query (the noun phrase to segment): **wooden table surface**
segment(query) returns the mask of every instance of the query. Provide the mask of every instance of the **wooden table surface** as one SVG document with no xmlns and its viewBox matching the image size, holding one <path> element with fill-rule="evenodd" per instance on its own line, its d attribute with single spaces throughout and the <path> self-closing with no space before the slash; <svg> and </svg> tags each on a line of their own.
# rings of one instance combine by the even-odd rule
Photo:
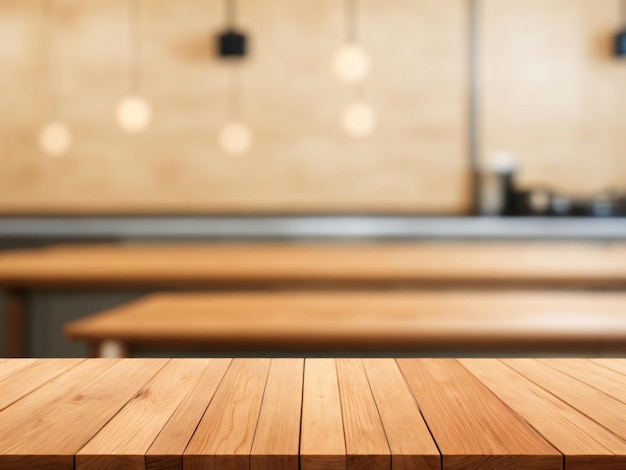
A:
<svg viewBox="0 0 626 470">
<path fill-rule="evenodd" d="M 292 244 L 278 243 L 274 244 L 136 245 L 72 245 L 0 253 L 0 285 L 19 287 L 105 287 L 124 286 L 145 287 L 240 286 L 333 284 L 340 283 L 369 286 L 403 283 L 429 285 L 451 284 L 496 286 L 531 285 L 542 287 L 549 285 L 626 286 L 626 244 L 609 245 L 545 243 L 467 243 Z"/>
<path fill-rule="evenodd" d="M 249 469 L 303 470 L 364 469 L 487 469 L 626 469 L 626 359 L 220 359 L 128 359 L 124 360 L 74 359 L 0 359 L 0 469 Z"/>
<path fill-rule="evenodd" d="M 380 292 L 182 293 L 158 294 L 67 324 L 65 331 L 67 338 L 89 342 L 97 352 L 99 343 L 115 341 L 126 351 L 164 348 L 231 351 L 240 349 L 273 351 L 284 350 L 296 355 L 308 351 L 445 351 L 506 352 L 613 353 L 626 352 L 626 293 L 605 292 L 469 291 L 430 291 L 426 292 L 388 291 Z"/>
<path fill-rule="evenodd" d="M 334 289 L 415 288 L 470 288 L 507 289 L 530 288 L 538 289 L 575 288 L 626 289 L 626 244 L 536 243 L 440 243 L 405 243 L 229 244 L 132 244 L 68 245 L 4 252 L 0 253 L 0 288 L 4 290 L 6 323 L 7 357 L 22 357 L 28 354 L 27 294 L 35 289 L 148 289 L 153 290 L 196 289 L 249 289 L 330 288 Z"/>
</svg>

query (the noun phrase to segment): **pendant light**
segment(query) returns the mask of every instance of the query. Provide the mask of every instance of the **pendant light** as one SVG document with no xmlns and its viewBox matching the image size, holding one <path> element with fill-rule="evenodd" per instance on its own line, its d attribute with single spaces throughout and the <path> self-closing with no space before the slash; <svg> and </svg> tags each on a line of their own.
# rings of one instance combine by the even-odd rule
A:
<svg viewBox="0 0 626 470">
<path fill-rule="evenodd" d="M 368 103 L 362 100 L 356 100 L 349 105 L 345 110 L 343 116 L 343 124 L 346 131 L 351 136 L 359 138 L 368 136 L 373 132 L 376 126 L 377 122 L 375 111 L 373 109 Z"/>
<path fill-rule="evenodd" d="M 229 96 L 229 108 L 230 116 L 229 120 L 222 128 L 219 133 L 218 140 L 220 147 L 226 152 L 232 155 L 240 155 L 246 153 L 253 144 L 253 135 L 249 127 L 241 120 L 240 113 L 241 109 L 240 70 L 241 62 L 246 55 L 247 49 L 247 40 L 246 35 L 236 30 L 235 25 L 235 9 L 234 0 L 225 0 L 225 5 L 227 29 L 219 38 L 219 55 L 227 61 L 230 69 Z"/>
<path fill-rule="evenodd" d="M 46 62 L 49 99 L 51 103 L 51 120 L 41 128 L 38 138 L 39 145 L 43 152 L 51 156 L 59 156 L 65 154 L 71 146 L 72 139 L 70 130 L 68 126 L 61 118 L 59 98 L 59 87 L 57 82 L 58 76 L 58 72 L 55 66 L 59 63 L 59 58 L 55 50 L 56 41 L 55 36 L 58 17 L 58 13 L 55 9 L 54 0 L 46 0 L 45 5 L 44 17 L 46 41 L 48 46 Z"/>
<path fill-rule="evenodd" d="M 248 126 L 240 120 L 240 100 L 239 77 L 239 71 L 233 63 L 230 72 L 230 97 L 229 101 L 230 115 L 230 121 L 224 125 L 219 134 L 219 143 L 223 150 L 234 155 L 239 155 L 248 151 L 252 144 L 253 138 L 252 133 Z"/>
<path fill-rule="evenodd" d="M 117 123 L 124 132 L 137 133 L 146 129 L 150 124 L 152 117 L 152 111 L 150 105 L 142 96 L 140 92 L 141 88 L 140 53 L 140 34 L 139 30 L 140 16 L 140 0 L 127 0 L 128 4 L 129 66 L 129 88 L 130 94 L 119 103 L 116 110 Z"/>
<path fill-rule="evenodd" d="M 353 83 L 361 81 L 368 75 L 370 68 L 370 60 L 367 53 L 357 42 L 357 16 L 355 0 L 344 0 L 345 10 L 345 22 L 346 40 L 344 45 L 336 52 L 333 63 L 335 72 L 338 78 L 349 83 Z"/>
<path fill-rule="evenodd" d="M 375 129 L 377 122 L 376 114 L 373 108 L 362 98 L 363 92 L 362 82 L 368 75 L 370 68 L 370 61 L 366 52 L 357 45 L 357 16 L 355 0 L 344 0 L 345 4 L 346 32 L 346 45 L 335 55 L 335 70 L 339 78 L 351 84 L 354 91 L 352 100 L 344 111 L 342 118 L 342 124 L 348 135 L 357 138 L 362 138 L 371 134 Z"/>
</svg>

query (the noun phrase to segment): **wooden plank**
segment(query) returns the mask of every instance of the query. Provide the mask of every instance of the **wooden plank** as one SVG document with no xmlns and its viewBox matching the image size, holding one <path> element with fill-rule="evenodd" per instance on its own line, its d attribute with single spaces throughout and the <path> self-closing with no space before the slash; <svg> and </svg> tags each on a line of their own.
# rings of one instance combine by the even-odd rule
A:
<svg viewBox="0 0 626 470">
<path fill-rule="evenodd" d="M 146 453 L 146 470 L 182 470 L 182 455 L 215 393 L 217 388 L 230 364 L 231 359 L 222 359 L 208 359 L 208 366 L 201 374 L 193 390 L 188 394 L 161 431 L 156 439 Z"/>
<path fill-rule="evenodd" d="M 92 360 L 83 362 L 50 381 L 0 413 L 0 469 L 26 468 L 31 469 L 74 469 L 74 454 L 100 430 L 152 376 L 166 364 L 168 360 L 151 360 L 143 359 L 126 362 L 111 360 Z"/>
<path fill-rule="evenodd" d="M 305 364 L 301 429 L 300 456 L 301 470 L 337 470 L 346 469 L 346 450 L 340 398 L 335 359 L 306 359 Z"/>
<path fill-rule="evenodd" d="M 183 460 L 184 468 L 191 470 L 233 470 L 248 469 L 252 444 L 257 423 L 270 363 L 270 359 L 234 359 L 220 384 L 216 393 L 189 444 L 184 454 Z"/>
<path fill-rule="evenodd" d="M 391 466 L 391 460 L 389 447 L 383 427 L 361 359 L 337 359 L 336 363 L 343 420 L 347 460 L 347 469 L 352 470 L 389 470 Z"/>
<path fill-rule="evenodd" d="M 300 419 L 302 406 L 302 396 L 304 365 L 304 359 L 272 359 L 254 440 L 251 452 L 250 465 L 250 470 L 299 470 Z"/>
<path fill-rule="evenodd" d="M 622 374 L 626 376 L 626 359 L 604 358 L 600 359 L 591 359 L 591 361 L 606 368 L 613 370 Z"/>
<path fill-rule="evenodd" d="M 565 456 L 565 467 L 569 470 L 603 470 L 609 468 L 626 468 L 626 443 L 605 428 L 499 361 L 480 359 L 459 359 L 461 363 L 508 406 L 521 416 Z"/>
<path fill-rule="evenodd" d="M 35 390 L 53 378 L 58 376 L 81 363 L 83 359 L 46 359 L 33 362 L 30 360 L 16 360 L 28 367 L 11 368 L 12 364 L 3 367 L 0 371 L 0 411 L 18 400 L 27 394 Z"/>
<path fill-rule="evenodd" d="M 444 470 L 458 470 L 470 468 L 479 468 L 487 470 L 507 468 L 534 469 L 562 469 L 562 455 L 525 422 L 498 399 L 457 361 L 452 359 L 397 359 L 399 366 L 441 452 Z"/>
<path fill-rule="evenodd" d="M 207 360 L 197 359 L 172 359 L 148 382 L 134 396 L 76 455 L 75 463 L 78 470 L 96 470 L 104 468 L 123 468 L 129 470 L 143 470 L 145 466 L 145 455 L 148 449 L 174 412 L 178 406 L 192 389 L 208 365 Z"/>
<path fill-rule="evenodd" d="M 604 392 L 594 387 L 579 381 L 534 359 L 507 359 L 502 361 L 537 384 L 604 426 L 623 439 L 626 439 L 626 405 Z"/>
<path fill-rule="evenodd" d="M 363 359 L 364 368 L 381 418 L 392 455 L 392 470 L 411 470 L 415 469 L 432 470 L 439 470 L 441 466 L 441 458 L 436 445 L 395 361 L 391 359 Z"/>
<path fill-rule="evenodd" d="M 626 404 L 626 375 L 603 367 L 585 359 L 551 359 L 549 360 L 539 360 L 539 361 L 564 373 L 603 391 Z"/>
<path fill-rule="evenodd" d="M 39 360 L 32 358 L 26 358 L 4 359 L 0 359 L 0 380 L 4 381 L 5 380 L 15 374 L 17 371 L 37 362 Z"/>
</svg>

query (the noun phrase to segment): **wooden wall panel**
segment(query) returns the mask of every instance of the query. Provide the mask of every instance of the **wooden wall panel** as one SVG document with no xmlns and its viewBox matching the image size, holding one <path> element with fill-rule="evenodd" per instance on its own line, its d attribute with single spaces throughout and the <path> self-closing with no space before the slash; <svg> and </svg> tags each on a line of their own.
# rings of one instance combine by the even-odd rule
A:
<svg viewBox="0 0 626 470">
<path fill-rule="evenodd" d="M 575 195 L 589 195 L 612 187 L 624 189 L 626 185 L 626 112 L 626 60 L 619 60 L 612 55 L 613 40 L 620 27 L 620 0 L 481 0 L 481 114 L 483 162 L 488 164 L 491 153 L 501 149 L 516 153 L 521 169 L 521 183 L 527 185 L 542 185 Z"/>
<path fill-rule="evenodd" d="M 226 119 L 228 71 L 213 55 L 210 37 L 220 29 L 223 21 L 223 2 L 219 0 L 143 0 L 142 40 L 145 93 L 154 106 L 155 123 L 144 135 L 128 136 L 117 129 L 113 116 L 116 104 L 126 93 L 126 0 L 55 0 L 63 10 L 61 32 L 56 35 L 55 69 L 62 98 L 62 112 L 73 129 L 75 143 L 68 155 L 54 159 L 43 155 L 37 145 L 37 133 L 50 114 L 45 69 L 46 39 L 43 26 L 43 0 L 0 0 L 0 106 L 4 110 L 0 125 L 0 212 L 317 212 L 332 211 L 383 212 L 464 212 L 469 206 L 467 155 L 467 0 L 360 0 L 361 38 L 373 58 L 374 70 L 363 91 L 378 112 L 380 125 L 374 137 L 356 142 L 345 136 L 338 121 L 352 92 L 331 74 L 332 56 L 343 40 L 341 3 L 336 0 L 239 0 L 241 23 L 252 35 L 252 54 L 242 73 L 243 114 L 255 132 L 256 142 L 251 153 L 240 157 L 227 156 L 216 146 L 217 132 Z"/>
</svg>

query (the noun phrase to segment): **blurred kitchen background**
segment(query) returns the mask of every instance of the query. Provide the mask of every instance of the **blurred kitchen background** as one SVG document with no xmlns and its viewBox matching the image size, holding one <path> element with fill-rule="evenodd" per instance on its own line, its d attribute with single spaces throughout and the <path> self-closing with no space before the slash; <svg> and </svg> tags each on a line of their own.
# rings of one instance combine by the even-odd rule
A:
<svg viewBox="0 0 626 470">
<path fill-rule="evenodd" d="M 474 242 L 478 241 L 618 243 L 626 240 L 626 1 L 617 0 L 251 0 L 0 0 L 0 247 L 4 250 L 72 242 L 248 242 L 252 241 L 348 243 L 401 241 Z M 84 355 L 86 346 L 63 339 L 64 323 L 137 298 L 149 291 L 94 291 L 33 293 L 29 297 L 30 355 L 43 357 Z"/>
</svg>

